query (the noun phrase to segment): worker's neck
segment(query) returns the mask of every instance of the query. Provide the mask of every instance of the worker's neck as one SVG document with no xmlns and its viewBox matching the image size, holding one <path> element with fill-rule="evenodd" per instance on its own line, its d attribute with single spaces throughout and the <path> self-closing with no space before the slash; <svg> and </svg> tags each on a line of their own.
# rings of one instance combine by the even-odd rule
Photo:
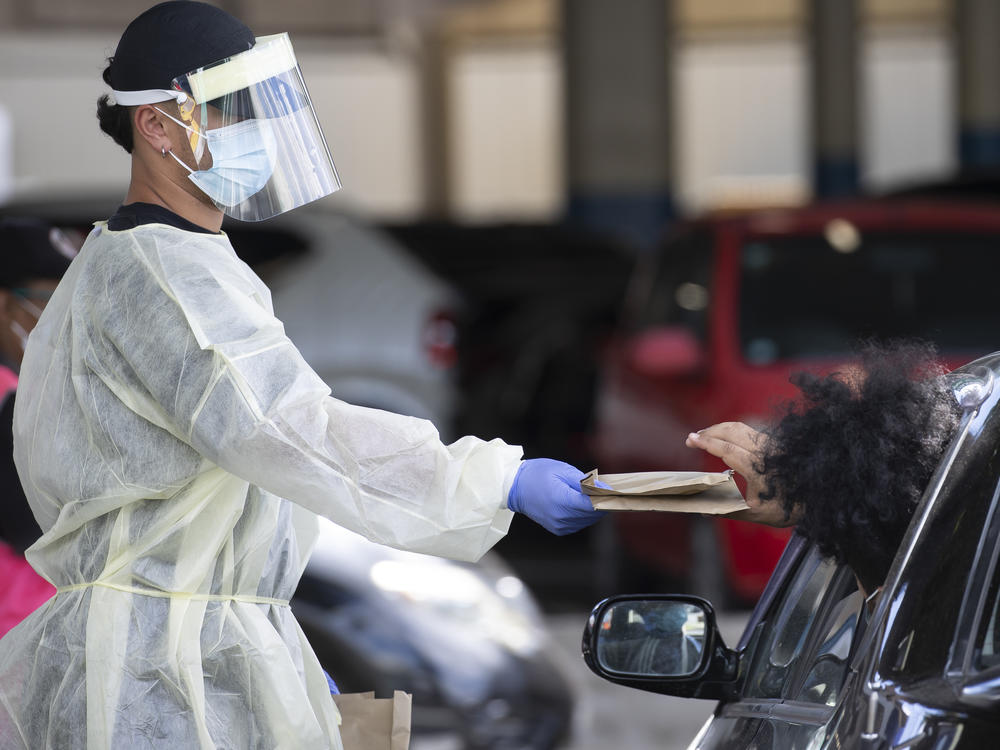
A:
<svg viewBox="0 0 1000 750">
<path fill-rule="evenodd" d="M 141 202 L 162 206 L 179 216 L 211 232 L 219 232 L 224 215 L 214 205 L 204 202 L 171 181 L 154 181 L 144 179 L 133 170 L 132 178 L 125 200 L 125 204 Z"/>
</svg>

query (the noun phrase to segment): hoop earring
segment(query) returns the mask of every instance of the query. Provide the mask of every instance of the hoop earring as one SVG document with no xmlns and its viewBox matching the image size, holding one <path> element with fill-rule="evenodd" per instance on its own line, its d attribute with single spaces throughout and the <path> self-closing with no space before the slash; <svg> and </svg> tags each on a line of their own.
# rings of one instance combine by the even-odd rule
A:
<svg viewBox="0 0 1000 750">
<path fill-rule="evenodd" d="M 166 157 L 167 153 L 165 147 L 161 146 L 161 155 L 164 159 Z"/>
</svg>

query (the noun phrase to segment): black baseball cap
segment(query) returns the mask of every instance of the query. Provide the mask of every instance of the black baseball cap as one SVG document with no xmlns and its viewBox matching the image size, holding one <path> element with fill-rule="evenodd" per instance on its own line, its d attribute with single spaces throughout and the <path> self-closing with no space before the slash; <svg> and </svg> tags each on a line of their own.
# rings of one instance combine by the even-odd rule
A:
<svg viewBox="0 0 1000 750">
<path fill-rule="evenodd" d="M 194 0 L 170 0 L 153 6 L 134 19 L 125 29 L 110 63 L 109 75 L 112 88 L 119 91 L 141 91 L 151 89 L 170 89 L 173 78 L 248 50 L 254 46 L 255 38 L 250 28 L 225 11 L 212 5 Z"/>
<path fill-rule="evenodd" d="M 30 218 L 5 218 L 0 221 L 0 288 L 12 288 L 21 286 L 32 280 L 45 279 L 58 280 L 64 275 L 76 253 L 76 248 L 66 235 L 59 229 L 39 220 Z"/>
</svg>

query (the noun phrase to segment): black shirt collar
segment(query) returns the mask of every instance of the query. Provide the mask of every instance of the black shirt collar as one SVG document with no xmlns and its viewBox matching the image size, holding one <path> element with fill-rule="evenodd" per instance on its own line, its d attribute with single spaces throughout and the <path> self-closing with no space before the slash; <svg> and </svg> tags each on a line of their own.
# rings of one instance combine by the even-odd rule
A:
<svg viewBox="0 0 1000 750">
<path fill-rule="evenodd" d="M 107 222 L 108 229 L 115 231 L 129 230 L 141 225 L 158 223 L 168 225 L 182 230 L 208 234 L 219 234 L 198 225 L 176 214 L 164 207 L 159 205 L 139 202 L 119 206 L 115 213 Z"/>
</svg>

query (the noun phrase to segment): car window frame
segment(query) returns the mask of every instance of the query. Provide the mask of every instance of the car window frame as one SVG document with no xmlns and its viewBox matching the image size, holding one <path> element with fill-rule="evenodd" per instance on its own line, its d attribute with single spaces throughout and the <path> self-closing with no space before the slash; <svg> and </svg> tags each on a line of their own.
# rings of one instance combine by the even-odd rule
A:
<svg viewBox="0 0 1000 750">
<path fill-rule="evenodd" d="M 841 602 L 857 590 L 853 572 L 844 564 L 839 564 L 822 556 L 814 545 L 810 545 L 797 566 L 795 576 L 787 582 L 782 591 L 783 596 L 776 602 L 770 614 L 770 621 L 776 627 L 787 622 L 788 615 L 794 605 L 788 597 L 796 587 L 804 587 L 807 583 L 802 577 L 808 566 L 810 578 L 817 574 L 821 565 L 829 571 L 822 593 L 807 624 L 799 635 L 799 641 L 794 648 L 795 653 L 788 663 L 788 673 L 784 680 L 778 696 L 767 698 L 758 696 L 757 700 L 777 701 L 784 704 L 826 705 L 795 697 L 801 694 L 806 679 L 815 666 L 817 657 L 826 640 L 832 618 L 839 613 Z M 752 676 L 749 671 L 764 656 L 759 649 L 777 645 L 762 633 L 748 668 L 747 680 L 741 692 L 741 700 L 754 697 L 747 694 Z M 850 666 L 850 658 L 858 641 L 859 633 L 857 628 L 853 634 L 848 656 L 842 665 L 845 676 Z"/>
<path fill-rule="evenodd" d="M 843 664 L 844 679 L 833 705 L 798 698 L 806 679 L 814 667 L 816 657 L 824 642 L 824 637 L 843 597 L 830 592 L 842 591 L 846 578 L 853 580 L 855 574 L 845 565 L 836 563 L 829 582 L 806 632 L 799 654 L 789 672 L 777 697 L 765 697 L 748 693 L 753 676 L 749 670 L 764 656 L 759 651 L 772 643 L 768 636 L 768 625 L 774 626 L 784 615 L 784 610 L 791 606 L 788 593 L 803 582 L 801 578 L 808 566 L 811 576 L 817 569 L 810 564 L 820 556 L 815 546 L 796 533 L 785 550 L 790 559 L 781 561 L 769 585 L 746 627 L 738 648 L 743 664 L 738 696 L 720 708 L 726 716 L 744 716 L 821 725 L 830 721 L 849 692 L 847 685 L 852 673 L 851 664 L 866 625 L 859 619 L 852 637 L 849 653 Z M 782 563 L 788 566 L 782 571 Z"/>
<path fill-rule="evenodd" d="M 1000 660 L 995 664 L 985 667 L 978 665 L 979 645 L 984 637 L 989 618 L 1000 608 L 1000 480 L 998 480 L 973 564 L 966 586 L 966 596 L 955 639 L 955 667 L 952 671 L 970 688 L 985 683 L 995 683 L 1000 677 Z M 1000 611 L 994 626 L 1000 626 Z"/>
<path fill-rule="evenodd" d="M 991 528 L 1000 492 L 1000 460 L 993 458 L 992 438 L 1000 437 L 1000 389 L 994 387 L 988 401 L 975 410 L 967 410 L 950 447 L 931 480 L 892 566 L 875 617 L 881 623 L 875 629 L 879 644 L 873 680 L 877 683 L 887 682 L 902 686 L 940 679 L 958 683 L 966 679 L 971 637 L 979 620 L 977 612 L 986 593 L 980 586 L 984 584 L 981 562 L 984 542 Z M 924 629 L 918 627 L 920 618 L 929 616 L 928 606 L 920 602 L 941 588 L 926 581 L 926 568 L 940 556 L 930 552 L 940 548 L 939 527 L 952 528 L 956 520 L 968 516 L 968 475 L 981 476 L 989 467 L 984 461 L 996 463 L 990 471 L 990 504 L 977 522 L 963 521 L 970 531 L 961 544 L 953 544 L 949 547 L 974 548 L 972 555 L 961 565 L 936 565 L 937 569 L 947 572 L 957 584 L 954 590 L 958 593 L 955 617 L 942 623 L 933 640 L 947 644 L 939 653 L 901 664 L 899 659 L 911 652 L 912 640 L 906 633 L 921 632 L 921 644 L 925 643 Z M 981 448 L 976 444 L 984 440 L 987 444 Z M 921 582 L 914 592 L 914 581 Z M 911 653 L 923 654 L 919 649 Z"/>
<path fill-rule="evenodd" d="M 788 670 L 781 691 L 793 672 L 793 664 L 805 651 L 808 644 L 808 633 L 815 619 L 820 616 L 823 607 L 822 598 L 834 579 L 836 568 L 827 564 L 811 544 L 798 565 L 795 576 L 790 579 L 782 590 L 781 597 L 770 613 L 769 624 L 748 667 L 747 680 L 755 682 L 765 658 L 770 666 Z M 792 620 L 804 593 L 812 588 L 817 575 L 823 575 L 822 590 L 814 593 L 819 595 L 809 613 L 809 618 L 797 631 L 791 628 Z M 790 632 L 794 637 L 794 645 L 788 638 Z M 775 653 L 780 648 L 784 653 L 777 657 Z"/>
</svg>

